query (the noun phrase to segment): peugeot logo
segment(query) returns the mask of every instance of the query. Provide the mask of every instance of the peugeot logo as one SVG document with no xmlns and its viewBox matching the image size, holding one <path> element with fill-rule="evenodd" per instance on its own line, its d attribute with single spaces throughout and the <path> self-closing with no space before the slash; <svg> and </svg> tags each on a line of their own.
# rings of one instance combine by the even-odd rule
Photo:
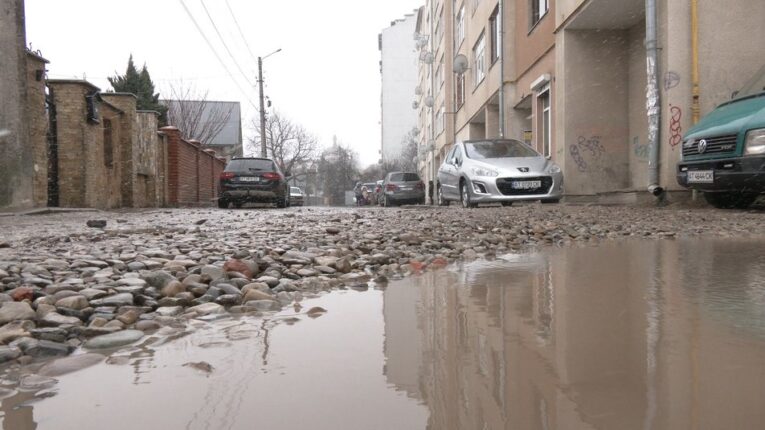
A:
<svg viewBox="0 0 765 430">
<path fill-rule="evenodd" d="M 526 167 L 520 167 L 517 169 L 521 172 L 525 172 L 523 173 L 529 172 L 530 168 Z"/>
<path fill-rule="evenodd" d="M 703 154 L 706 151 L 707 147 L 707 141 L 704 139 L 703 139 L 699 141 L 699 142 L 697 150 L 699 154 Z"/>
</svg>

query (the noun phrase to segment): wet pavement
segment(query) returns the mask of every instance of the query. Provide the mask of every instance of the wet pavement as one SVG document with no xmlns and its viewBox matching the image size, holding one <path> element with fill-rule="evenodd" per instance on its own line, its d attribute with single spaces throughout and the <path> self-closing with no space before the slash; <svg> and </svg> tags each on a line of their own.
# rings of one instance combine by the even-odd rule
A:
<svg viewBox="0 0 765 430">
<path fill-rule="evenodd" d="M 3 374 L 0 409 L 3 429 L 155 428 L 222 429 L 346 429 L 761 429 L 765 424 L 765 262 L 762 256 L 763 240 L 721 239 L 679 239 L 675 240 L 638 240 L 546 249 L 533 253 L 502 255 L 493 260 L 462 263 L 365 291 L 339 290 L 303 302 L 302 310 L 284 310 L 275 316 L 193 320 L 187 328 L 164 328 L 135 346 L 118 351 L 99 364 L 52 378 L 14 373 Z M 313 318 L 304 312 L 316 305 L 328 311 Z M 16 389 L 20 377 L 25 389 Z"/>
</svg>

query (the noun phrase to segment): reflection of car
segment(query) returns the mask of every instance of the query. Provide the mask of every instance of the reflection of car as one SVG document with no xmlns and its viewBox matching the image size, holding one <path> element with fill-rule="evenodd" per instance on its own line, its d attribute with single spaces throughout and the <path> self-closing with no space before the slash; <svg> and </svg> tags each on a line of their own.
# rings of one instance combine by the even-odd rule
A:
<svg viewBox="0 0 765 430">
<path fill-rule="evenodd" d="M 717 208 L 745 208 L 752 204 L 765 189 L 765 65 L 750 82 L 729 101 L 720 105 L 691 128 L 685 136 L 682 143 L 682 161 L 678 164 L 677 181 L 681 186 L 703 191 L 706 201 Z"/>
<path fill-rule="evenodd" d="M 425 204 L 425 189 L 424 184 L 417 173 L 403 172 L 389 172 L 386 176 L 381 187 L 382 189 L 382 194 L 381 198 L 383 206 L 391 206 L 404 203 L 417 204 Z"/>
<path fill-rule="evenodd" d="M 290 187 L 290 206 L 304 206 L 304 194 L 302 190 L 298 187 Z"/>
<path fill-rule="evenodd" d="M 264 158 L 235 158 L 228 163 L 220 176 L 218 206 L 225 209 L 231 204 L 238 208 L 245 203 L 273 203 L 282 208 L 289 206 L 289 187 L 284 174 L 274 161 Z"/>
<path fill-rule="evenodd" d="M 448 205 L 450 201 L 460 201 L 464 207 L 474 207 L 480 203 L 501 203 L 509 207 L 514 201 L 529 200 L 540 200 L 547 203 L 558 202 L 562 195 L 563 176 L 560 168 L 530 147 L 520 141 L 509 139 L 495 139 L 458 142 L 447 155 L 438 172 L 437 197 L 440 205 Z"/>
</svg>

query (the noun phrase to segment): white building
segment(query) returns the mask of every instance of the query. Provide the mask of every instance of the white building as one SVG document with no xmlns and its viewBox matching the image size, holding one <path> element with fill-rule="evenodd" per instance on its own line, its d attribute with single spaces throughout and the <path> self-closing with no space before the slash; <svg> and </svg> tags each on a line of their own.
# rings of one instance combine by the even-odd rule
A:
<svg viewBox="0 0 765 430">
<path fill-rule="evenodd" d="M 378 37 L 378 43 L 381 54 L 380 70 L 382 77 L 381 114 L 381 147 L 383 160 L 396 159 L 402 151 L 404 137 L 417 125 L 417 112 L 412 109 L 413 91 L 417 84 L 417 54 L 413 40 L 417 19 L 416 11 L 401 19 L 391 22 L 391 26 L 383 30 Z"/>
</svg>

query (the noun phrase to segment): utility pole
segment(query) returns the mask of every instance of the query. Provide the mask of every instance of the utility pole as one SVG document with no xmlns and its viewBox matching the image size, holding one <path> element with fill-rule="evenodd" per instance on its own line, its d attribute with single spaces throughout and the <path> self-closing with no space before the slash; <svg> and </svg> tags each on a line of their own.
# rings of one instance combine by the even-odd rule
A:
<svg viewBox="0 0 765 430">
<path fill-rule="evenodd" d="M 261 157 L 265 158 L 267 157 L 266 136 L 265 114 L 264 101 L 263 81 L 262 64 L 262 58 L 258 56 L 258 69 L 259 77 L 258 81 L 259 85 L 259 94 L 260 116 Z"/>
</svg>

